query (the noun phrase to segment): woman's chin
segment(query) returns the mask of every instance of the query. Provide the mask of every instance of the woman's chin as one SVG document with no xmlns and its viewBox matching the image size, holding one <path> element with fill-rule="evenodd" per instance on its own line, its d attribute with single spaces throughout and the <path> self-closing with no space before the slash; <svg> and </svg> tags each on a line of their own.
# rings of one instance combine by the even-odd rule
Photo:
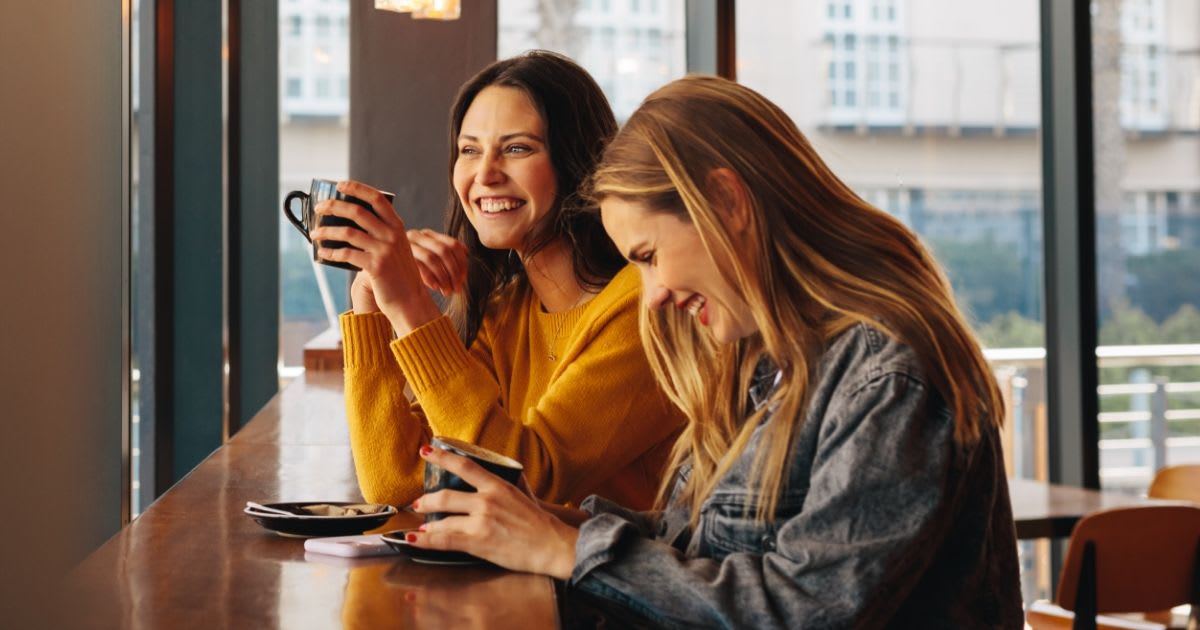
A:
<svg viewBox="0 0 1200 630">
<path fill-rule="evenodd" d="M 517 249 L 519 241 L 506 235 L 491 235 L 483 233 L 478 233 L 480 243 L 485 247 L 492 250 L 508 250 Z"/>
</svg>

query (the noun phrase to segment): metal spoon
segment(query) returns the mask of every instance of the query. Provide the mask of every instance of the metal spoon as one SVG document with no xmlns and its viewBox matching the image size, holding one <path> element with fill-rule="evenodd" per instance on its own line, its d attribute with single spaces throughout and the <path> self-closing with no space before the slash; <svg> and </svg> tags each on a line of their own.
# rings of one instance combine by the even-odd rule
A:
<svg viewBox="0 0 1200 630">
<path fill-rule="evenodd" d="M 252 501 L 247 501 L 246 506 L 254 510 L 266 513 L 293 517 L 298 515 L 295 513 L 280 509 L 266 506 Z"/>
</svg>

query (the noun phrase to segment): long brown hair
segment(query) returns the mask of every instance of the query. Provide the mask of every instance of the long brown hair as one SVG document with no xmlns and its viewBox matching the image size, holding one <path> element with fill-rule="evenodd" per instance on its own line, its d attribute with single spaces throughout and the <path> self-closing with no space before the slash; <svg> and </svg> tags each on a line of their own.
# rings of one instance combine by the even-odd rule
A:
<svg viewBox="0 0 1200 630">
<path fill-rule="evenodd" d="M 752 470 L 752 485 L 759 491 L 758 519 L 772 520 L 798 421 L 807 408 L 810 380 L 821 354 L 835 336 L 862 322 L 912 347 L 955 419 L 954 440 L 968 445 L 1003 421 L 1003 399 L 976 340 L 955 302 L 947 279 L 919 239 L 898 220 L 866 203 L 830 171 L 791 119 L 782 110 L 752 89 L 716 77 L 692 76 L 670 83 L 649 96 L 629 119 L 608 148 L 591 182 L 591 196 L 598 201 L 611 196 L 638 203 L 650 211 L 674 214 L 694 225 L 727 283 L 742 292 L 759 332 L 735 343 L 720 345 L 677 309 L 643 310 L 642 335 L 652 368 L 665 391 L 690 419 L 673 452 L 672 472 L 688 462 L 692 468 L 682 495 L 696 520 L 700 505 L 744 450 L 762 412 L 746 417 L 746 395 L 754 365 L 765 354 L 783 371 L 770 405 L 780 421 L 767 424 Z M 730 169 L 745 190 L 752 246 L 738 251 L 723 221 L 709 176 L 717 169 Z M 660 492 L 661 505 L 672 483 L 669 475 Z"/>
<path fill-rule="evenodd" d="M 532 254 L 558 241 L 565 241 L 570 251 L 575 279 L 585 288 L 603 287 L 626 263 L 603 229 L 594 211 L 579 194 L 580 187 L 594 168 L 606 144 L 616 131 L 615 117 L 601 89 L 585 70 L 563 55 L 535 49 L 518 56 L 494 62 L 461 87 L 451 111 L 449 130 L 450 145 L 449 173 L 452 180 L 462 122 L 475 97 L 487 86 L 505 86 L 520 89 L 530 98 L 544 122 L 549 157 L 556 176 L 556 199 L 553 207 L 525 238 L 526 255 Z M 469 347 L 477 334 L 490 298 L 499 290 L 526 277 L 521 261 L 509 250 L 494 250 L 483 246 L 452 185 L 448 201 L 446 231 L 464 243 L 468 250 L 468 270 L 465 290 L 451 299 L 449 311 L 465 344 Z"/>
</svg>

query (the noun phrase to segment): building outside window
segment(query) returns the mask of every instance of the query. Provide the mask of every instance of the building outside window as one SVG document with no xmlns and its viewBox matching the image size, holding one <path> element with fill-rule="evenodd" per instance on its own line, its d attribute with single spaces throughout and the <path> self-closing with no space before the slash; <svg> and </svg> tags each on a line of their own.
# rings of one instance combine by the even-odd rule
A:
<svg viewBox="0 0 1200 630">
<path fill-rule="evenodd" d="M 1125 0 L 1121 10 L 1120 29 L 1122 42 L 1120 55 L 1121 83 L 1120 109 L 1122 126 L 1142 131 L 1161 131 L 1167 126 L 1166 67 L 1164 4 L 1162 0 Z"/>
<path fill-rule="evenodd" d="M 604 0 L 589 2 L 574 0 L 502 0 L 498 5 L 498 58 L 505 58 L 533 48 L 548 49 L 565 54 L 578 62 L 590 72 L 607 96 L 619 121 L 623 121 L 651 91 L 685 73 L 684 0 L 665 0 L 654 3 Z"/>
<path fill-rule="evenodd" d="M 827 2 L 823 27 L 827 73 L 827 98 L 826 123 L 840 125 L 872 125 L 897 126 L 903 122 L 905 113 L 908 63 L 903 6 L 904 0 L 840 0 Z"/>
</svg>

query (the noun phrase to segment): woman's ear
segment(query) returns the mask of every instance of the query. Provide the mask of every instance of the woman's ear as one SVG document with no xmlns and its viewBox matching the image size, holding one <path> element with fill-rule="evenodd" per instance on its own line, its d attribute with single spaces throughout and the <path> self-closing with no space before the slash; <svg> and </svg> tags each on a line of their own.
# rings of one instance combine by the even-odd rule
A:
<svg viewBox="0 0 1200 630">
<path fill-rule="evenodd" d="M 742 235 L 749 227 L 751 223 L 751 210 L 748 192 L 743 181 L 732 169 L 722 167 L 711 170 L 706 179 L 706 184 L 710 198 L 717 205 L 729 231 L 734 235 Z"/>
</svg>

